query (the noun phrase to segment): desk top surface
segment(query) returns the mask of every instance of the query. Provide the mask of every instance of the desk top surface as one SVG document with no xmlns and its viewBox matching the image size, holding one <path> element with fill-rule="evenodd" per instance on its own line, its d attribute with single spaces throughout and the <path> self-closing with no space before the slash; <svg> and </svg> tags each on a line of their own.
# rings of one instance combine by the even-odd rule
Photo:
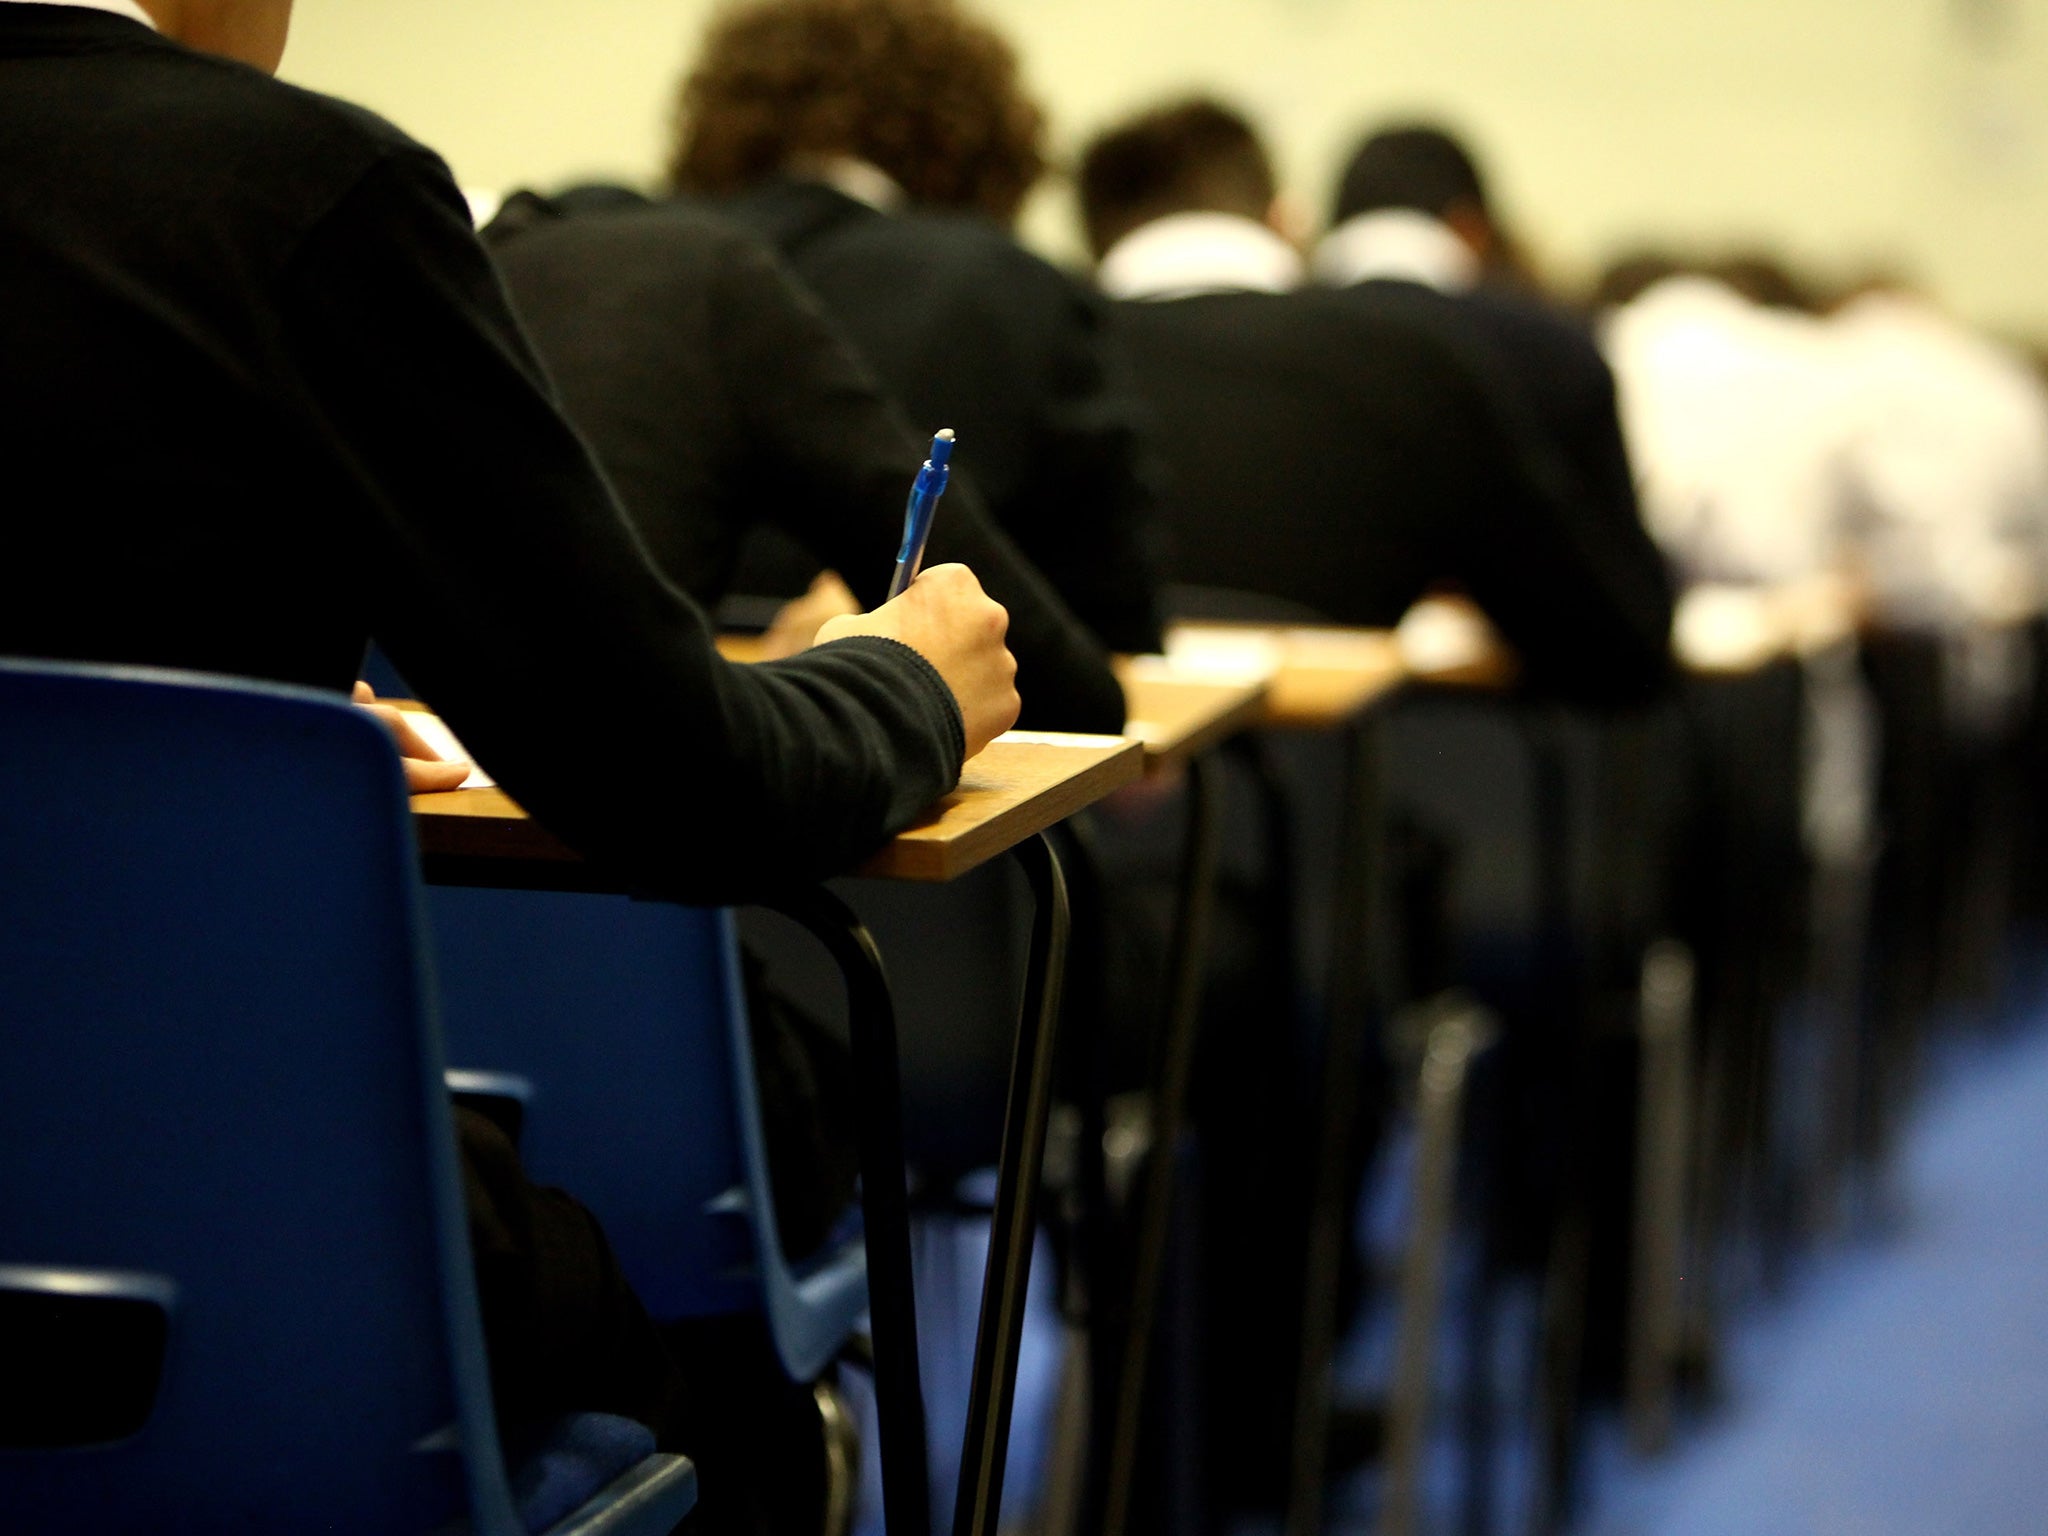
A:
<svg viewBox="0 0 2048 1536">
<path fill-rule="evenodd" d="M 1397 629 L 1220 622 L 1180 623 L 1169 629 L 1166 649 L 1177 667 L 1216 675 L 1265 676 L 1268 684 L 1263 723 L 1281 728 L 1314 729 L 1338 725 L 1412 684 L 1496 690 L 1513 680 L 1514 660 L 1487 624 L 1468 603 L 1432 599 L 1417 605 Z"/>
<path fill-rule="evenodd" d="M 951 880 L 1141 776 L 1142 748 L 1125 738 L 1009 733 L 966 764 L 959 786 L 869 859 L 856 874 L 931 883 Z M 541 868 L 583 864 L 580 856 L 536 823 L 502 790 L 489 787 L 413 796 L 415 828 L 423 855 L 478 865 L 520 865 Z"/>
<path fill-rule="evenodd" d="M 1235 733 L 1262 724 L 1267 682 L 1261 678 L 1191 674 L 1156 657 L 1117 657 L 1115 671 L 1124 692 L 1128 717 L 1125 734 L 1142 745 L 1146 774 L 1162 773 L 1209 749 Z M 727 634 L 717 640 L 719 651 L 729 660 L 750 664 L 764 659 L 758 636 Z"/>
<path fill-rule="evenodd" d="M 1240 732 L 1262 724 L 1270 685 L 1267 680 L 1189 675 L 1160 657 L 1118 657 L 1114 666 L 1124 691 L 1128 716 L 1124 732 L 1144 745 L 1146 773 L 1157 774 L 1179 766 Z"/>
</svg>

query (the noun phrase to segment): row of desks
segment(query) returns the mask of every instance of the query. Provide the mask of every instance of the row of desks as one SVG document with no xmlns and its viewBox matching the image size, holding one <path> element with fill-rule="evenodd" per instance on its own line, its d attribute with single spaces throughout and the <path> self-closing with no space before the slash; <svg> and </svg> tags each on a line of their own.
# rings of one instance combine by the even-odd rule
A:
<svg viewBox="0 0 2048 1536">
<path fill-rule="evenodd" d="M 954 1529 L 958 1536 L 991 1536 L 1000 1510 L 1008 1416 L 1040 1178 L 1065 940 L 1066 898 L 1057 859 L 1039 834 L 1142 776 L 1189 772 L 1196 804 L 1214 805 L 1202 788 L 1205 755 L 1227 738 L 1259 725 L 1309 726 L 1341 722 L 1397 690 L 1412 672 L 1394 635 L 1303 630 L 1234 629 L 1226 632 L 1181 631 L 1176 655 L 1118 661 L 1127 707 L 1127 734 L 1115 738 L 1008 732 L 966 764 L 956 788 L 873 855 L 857 874 L 918 882 L 947 882 L 1012 849 L 1020 857 L 1034 893 L 1033 955 L 1017 1037 Z M 863 1166 L 879 1391 L 885 1400 L 883 1496 L 892 1528 L 928 1528 L 914 1334 L 900 1178 Z M 416 831 L 430 879 L 585 890 L 623 889 L 530 818 L 503 790 L 480 788 L 414 797 Z M 1154 1091 L 1161 1128 L 1178 1124 L 1201 973 L 1200 914 L 1213 873 L 1213 837 L 1191 838 L 1166 1030 L 1180 1041 L 1177 1070 Z M 1163 1178 L 1143 1202 L 1154 1272 L 1172 1199 Z M 856 1062 L 877 1100 L 895 1103 L 892 1025 L 887 1040 L 883 1061 Z M 1143 1382 L 1142 1325 L 1128 1379 Z M 1116 1405 L 1134 1433 L 1139 1395 Z M 725 644 L 730 659 L 752 659 L 747 641 Z M 1157 1274 L 1147 1273 L 1137 1288 L 1144 1299 L 1156 1291 Z M 879 1156 L 901 1166 L 900 1141 Z"/>
<path fill-rule="evenodd" d="M 1176 625 L 1165 656 L 1120 658 L 1117 665 L 1130 719 L 1121 738 L 1011 731 L 967 763 L 958 786 L 857 870 L 864 876 L 925 882 L 948 882 L 1143 776 L 1173 772 L 1234 734 L 1259 726 L 1314 729 L 1341 723 L 1413 681 L 1490 686 L 1512 677 L 1512 662 L 1485 630 L 1464 629 L 1454 648 L 1439 635 L 1418 642 L 1413 618 L 1400 630 L 1224 625 Z M 423 856 L 529 867 L 537 872 L 582 863 L 580 856 L 534 821 L 504 792 L 493 787 L 414 796 L 415 823 Z M 731 660 L 756 660 L 754 643 L 738 636 L 720 643 Z"/>
<path fill-rule="evenodd" d="M 1010 732 L 966 765 L 959 786 L 861 866 L 862 875 L 925 882 L 948 882 L 1141 776 L 1172 771 L 1237 732 L 1256 726 L 1318 730 L 1343 722 L 1412 682 L 1492 689 L 1513 680 L 1514 660 L 1464 605 L 1439 600 L 1419 604 L 1397 630 L 1234 624 L 1181 624 L 1170 631 L 1166 656 L 1121 658 L 1117 664 L 1130 716 L 1124 738 Z M 1834 644 L 1855 631 L 1854 596 L 1834 582 L 1763 591 L 1698 588 L 1681 604 L 1673 639 L 1687 668 L 1701 674 L 1737 672 Z M 503 791 L 482 788 L 415 797 L 416 822 L 423 854 L 540 866 L 580 863 L 580 857 L 533 821 Z M 732 660 L 757 659 L 754 643 L 738 636 L 720 643 Z"/>
<path fill-rule="evenodd" d="M 1033 936 L 1034 964 L 1046 973 L 1028 984 L 997 1195 L 996 1240 L 991 1249 L 955 1532 L 986 1536 L 999 1513 L 1009 1400 L 1036 1201 L 1064 938 L 1065 895 L 1056 860 L 1038 835 L 1141 777 L 1188 773 L 1192 810 L 1163 1030 L 1166 1064 L 1154 1089 L 1154 1130 L 1171 1141 L 1181 1120 L 1200 986 L 1207 886 L 1214 876 L 1214 796 L 1207 790 L 1205 757 L 1222 742 L 1251 728 L 1330 729 L 1358 720 L 1411 683 L 1496 689 L 1513 681 L 1514 661 L 1474 609 L 1457 601 L 1421 603 L 1395 631 L 1233 624 L 1176 625 L 1164 656 L 1119 658 L 1128 721 L 1121 737 L 1009 732 L 965 764 L 958 786 L 871 856 L 855 874 L 894 880 L 944 884 L 1013 849 L 1023 856 L 1040 908 Z M 623 889 L 536 823 L 504 792 L 488 787 L 414 797 L 415 826 L 429 878 L 585 890 Z M 1678 624 L 1680 653 L 1696 672 L 1733 671 L 1808 652 L 1852 631 L 1836 593 L 1758 600 L 1717 597 Z M 1126 1355 L 1115 1403 L 1107 1530 L 1121 1529 L 1144 1380 L 1145 1349 L 1173 1195 L 1168 1157 L 1141 1198 Z M 892 1430 L 884 1424 L 885 1502 L 922 1482 L 921 1447 L 910 1464 L 891 1453 Z M 908 1252 L 901 1212 L 877 1212 L 872 1193 L 884 1181 L 863 1170 L 870 1192 L 870 1250 L 882 1235 Z M 890 1282 L 875 1272 L 878 1349 L 887 1289 L 908 1287 L 907 1269 Z M 892 1343 L 915 1396 L 914 1341 Z M 735 638 L 721 646 L 733 660 L 759 660 L 757 645 Z M 901 1512 L 914 1525 L 925 1519 L 919 1493 Z M 885 1085 L 893 1103 L 893 1064 Z"/>
</svg>

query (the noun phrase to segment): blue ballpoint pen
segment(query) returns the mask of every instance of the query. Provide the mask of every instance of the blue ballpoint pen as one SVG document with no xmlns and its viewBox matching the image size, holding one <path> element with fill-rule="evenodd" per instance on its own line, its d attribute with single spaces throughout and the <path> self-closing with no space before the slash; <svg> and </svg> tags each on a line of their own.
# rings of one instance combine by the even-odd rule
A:
<svg viewBox="0 0 2048 1536">
<path fill-rule="evenodd" d="M 906 507 L 903 539 L 887 596 L 892 600 L 903 592 L 914 579 L 920 569 L 936 506 L 948 483 L 950 458 L 955 442 L 954 432 L 949 428 L 939 430 L 932 442 L 930 456 L 916 476 Z"/>
</svg>

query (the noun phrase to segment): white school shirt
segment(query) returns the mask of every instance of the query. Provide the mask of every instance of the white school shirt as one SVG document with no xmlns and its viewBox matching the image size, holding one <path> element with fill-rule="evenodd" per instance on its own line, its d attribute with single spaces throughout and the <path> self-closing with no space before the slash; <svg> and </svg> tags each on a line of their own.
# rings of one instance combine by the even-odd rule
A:
<svg viewBox="0 0 2048 1536">
<path fill-rule="evenodd" d="M 1854 459 L 1864 420 L 1862 402 L 1823 322 L 1804 315 L 1756 306 L 1720 282 L 1685 275 L 1658 282 L 1608 316 L 1601 329 L 1602 346 L 1615 375 L 1620 412 L 1645 521 L 1656 540 L 1692 579 L 1785 583 L 1837 568 L 1856 506 Z"/>
<path fill-rule="evenodd" d="M 1157 300 L 1233 291 L 1284 292 L 1300 286 L 1305 274 L 1302 258 L 1289 243 L 1257 220 L 1222 212 L 1196 211 L 1171 214 L 1148 223 L 1119 239 L 1103 256 L 1095 274 L 1102 293 L 1114 299 Z"/>
<path fill-rule="evenodd" d="M 1921 301 L 1894 294 L 1872 294 L 1850 302 L 1830 322 L 1847 366 L 1868 392 L 1868 415 L 1857 455 L 1858 476 L 1873 515 L 1867 560 L 1880 593 L 1920 612 L 1915 616 L 2008 621 L 2035 609 L 2048 550 L 2048 392 L 2026 363 Z"/>
<path fill-rule="evenodd" d="M 1332 229 L 1317 246 L 1313 260 L 1314 277 L 1325 285 L 1343 287 L 1374 279 L 1406 280 L 1449 293 L 1463 292 L 1478 285 L 1482 273 L 1478 257 L 1447 223 L 1421 211 L 1389 208 L 1357 215 Z"/>
</svg>

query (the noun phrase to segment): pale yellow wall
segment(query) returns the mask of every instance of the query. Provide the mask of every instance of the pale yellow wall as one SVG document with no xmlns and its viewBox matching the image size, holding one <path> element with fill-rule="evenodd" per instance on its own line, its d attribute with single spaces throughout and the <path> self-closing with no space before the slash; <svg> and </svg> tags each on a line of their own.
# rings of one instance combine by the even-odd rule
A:
<svg viewBox="0 0 2048 1536">
<path fill-rule="evenodd" d="M 1319 209 L 1353 126 L 1388 111 L 1429 110 L 1461 122 L 1484 151 L 1503 200 L 1540 255 L 1574 276 L 1620 243 L 1655 235 L 1772 240 L 1807 260 L 1845 268 L 1876 256 L 1907 266 L 1965 314 L 2048 337 L 2048 0 L 983 0 L 1018 42 L 1065 152 L 1118 113 L 1194 84 L 1228 93 L 1268 125 L 1289 183 Z M 300 0 L 286 77 L 366 102 L 445 153 L 465 183 L 495 188 L 601 174 L 651 182 L 658 170 L 670 82 L 712 0 Z M 1064 202 L 1052 193 L 1029 210 L 1028 237 L 1059 254 L 1074 249 Z M 2004 16 L 2003 30 L 1973 43 L 1968 16 Z"/>
</svg>

